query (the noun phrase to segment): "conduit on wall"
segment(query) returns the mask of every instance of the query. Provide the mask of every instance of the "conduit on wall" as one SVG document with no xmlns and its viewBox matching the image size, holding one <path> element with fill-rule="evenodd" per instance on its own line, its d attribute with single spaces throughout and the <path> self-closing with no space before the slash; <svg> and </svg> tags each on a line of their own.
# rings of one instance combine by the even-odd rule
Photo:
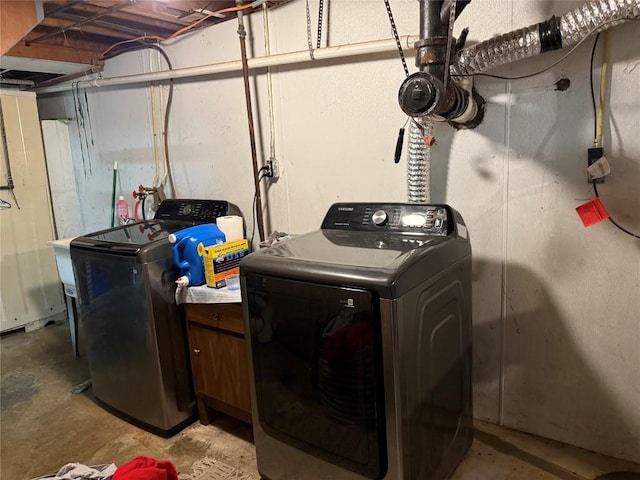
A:
<svg viewBox="0 0 640 480">
<path fill-rule="evenodd" d="M 38 95 L 62 92 L 76 88 L 92 88 L 132 84 L 183 78 L 191 78 L 237 71 L 242 71 L 242 60 L 232 61 L 193 67 L 149 73 L 107 78 L 100 78 L 69 84 L 65 84 L 42 88 L 34 90 Z M 315 61 L 311 59 L 308 50 L 251 58 L 247 60 L 247 65 L 250 70 L 275 66 L 302 63 L 308 63 L 337 58 L 352 57 L 387 52 L 394 52 L 398 49 L 394 38 L 390 39 L 380 40 L 323 48 L 314 50 Z M 403 49 L 413 50 L 414 43 L 419 40 L 419 36 L 401 36 L 400 38 Z"/>
</svg>

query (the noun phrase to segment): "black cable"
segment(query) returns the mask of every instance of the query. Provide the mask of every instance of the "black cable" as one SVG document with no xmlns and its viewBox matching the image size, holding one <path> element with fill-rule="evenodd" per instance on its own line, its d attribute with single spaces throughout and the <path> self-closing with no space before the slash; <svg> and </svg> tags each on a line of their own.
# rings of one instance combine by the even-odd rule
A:
<svg viewBox="0 0 640 480">
<path fill-rule="evenodd" d="M 406 77 L 409 77 L 409 72 L 404 54 L 397 30 L 390 5 L 389 0 L 384 0 L 385 5 L 387 12 L 401 60 Z M 405 127 L 409 117 L 407 117 L 407 120 L 403 126 L 399 129 L 394 156 L 394 163 L 398 164 L 401 158 L 404 139 Z"/>
<path fill-rule="evenodd" d="M 257 193 L 258 195 L 257 189 L 260 183 L 264 178 L 268 178 L 266 174 L 261 174 L 263 175 L 259 175 L 257 184 L 258 186 L 255 191 L 252 206 L 252 231 L 250 243 L 250 247 L 252 245 L 255 233 L 256 219 L 256 213 Z M 259 173 L 264 170 L 268 169 L 268 166 L 264 166 L 258 170 Z"/>
<path fill-rule="evenodd" d="M 594 58 L 596 49 L 600 35 L 600 32 L 596 36 L 594 41 L 590 58 L 590 67 L 589 71 L 590 81 L 590 87 L 592 104 L 594 120 L 594 133 L 593 137 L 595 142 L 597 135 L 597 114 L 595 96 L 593 80 L 593 70 Z"/>
<path fill-rule="evenodd" d="M 628 230 L 620 225 L 610 216 L 609 215 L 608 219 L 613 225 L 625 233 L 633 237 L 640 239 L 640 235 L 634 233 Z M 600 198 L 599 195 L 596 184 L 595 179 L 592 183 L 594 191 L 596 198 Z"/>
<path fill-rule="evenodd" d="M 141 209 L 142 217 L 143 221 L 146 221 L 146 214 L 145 209 L 146 211 L 145 205 L 146 199 L 146 195 L 144 195 L 143 197 L 142 195 L 141 205 Z"/>
<path fill-rule="evenodd" d="M 390 5 L 389 0 L 384 0 L 389 19 L 397 46 L 404 70 L 407 77 L 409 76 L 409 72 L 402 47 L 397 30 L 391 9 Z"/>
<path fill-rule="evenodd" d="M 593 80 L 594 80 L 593 70 L 594 58 L 596 49 L 600 35 L 600 32 L 595 37 L 590 58 L 590 68 L 589 72 L 590 84 L 590 89 L 594 121 L 594 139 L 597 139 L 597 112 L 595 96 L 595 92 Z M 640 239 L 640 236 L 628 230 L 620 225 L 609 215 L 608 219 L 613 225 L 625 233 L 633 237 Z M 592 182 L 594 193 L 596 198 L 600 198 L 595 179 Z"/>
</svg>

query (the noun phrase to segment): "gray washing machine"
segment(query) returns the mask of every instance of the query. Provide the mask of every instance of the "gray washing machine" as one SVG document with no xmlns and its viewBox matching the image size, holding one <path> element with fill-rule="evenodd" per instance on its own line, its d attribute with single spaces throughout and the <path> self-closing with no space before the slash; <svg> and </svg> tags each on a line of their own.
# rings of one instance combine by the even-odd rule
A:
<svg viewBox="0 0 640 480">
<path fill-rule="evenodd" d="M 214 223 L 219 216 L 240 214 L 238 207 L 224 200 L 167 199 L 161 203 L 153 219 L 91 233 L 74 239 L 70 245 L 70 253 L 78 289 L 80 325 L 84 332 L 88 362 L 95 400 L 108 411 L 139 427 L 164 437 L 173 436 L 196 419 L 196 407 L 190 372 L 186 327 L 179 314 L 175 299 L 175 280 L 180 274 L 174 262 L 168 235 L 197 224 Z"/>
<path fill-rule="evenodd" d="M 466 227 L 459 213 L 447 205 L 344 203 L 331 206 L 320 229 L 252 253 L 241 261 L 243 305 L 249 351 L 254 432 L 258 469 L 263 478 L 273 480 L 326 480 L 385 479 L 441 480 L 450 477 L 472 443 L 471 334 L 471 249 Z"/>
</svg>

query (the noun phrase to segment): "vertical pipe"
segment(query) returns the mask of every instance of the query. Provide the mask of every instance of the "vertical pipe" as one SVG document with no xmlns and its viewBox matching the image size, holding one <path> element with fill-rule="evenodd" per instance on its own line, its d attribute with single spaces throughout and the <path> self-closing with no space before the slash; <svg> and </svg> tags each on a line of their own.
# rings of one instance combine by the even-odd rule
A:
<svg viewBox="0 0 640 480">
<path fill-rule="evenodd" d="M 257 156 L 254 127 L 251 103 L 251 99 L 246 48 L 246 31 L 244 27 L 242 10 L 237 12 L 238 22 L 238 33 L 240 40 L 242 68 L 243 74 L 245 94 L 249 131 L 254 179 L 254 183 L 256 203 L 256 214 L 259 237 L 261 243 L 264 239 L 264 232 L 259 171 L 257 160 Z"/>
<path fill-rule="evenodd" d="M 428 39 L 436 37 L 447 37 L 447 23 L 442 22 L 440 18 L 440 14 L 442 6 L 442 0 L 420 0 L 420 39 Z"/>
</svg>

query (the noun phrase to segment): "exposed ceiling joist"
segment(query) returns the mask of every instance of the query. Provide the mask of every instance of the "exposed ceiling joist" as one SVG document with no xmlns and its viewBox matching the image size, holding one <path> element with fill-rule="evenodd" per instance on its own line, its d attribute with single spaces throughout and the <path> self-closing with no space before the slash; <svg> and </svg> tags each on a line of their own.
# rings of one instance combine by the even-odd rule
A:
<svg viewBox="0 0 640 480">
<path fill-rule="evenodd" d="M 66 79 L 102 69 L 106 53 L 110 57 L 132 47 L 147 43 L 156 43 L 160 40 L 181 34 L 193 28 L 207 27 L 235 18 L 236 0 L 30 0 L 12 1 L 0 0 L 2 18 L 0 72 L 0 80 L 7 79 L 24 80 L 38 84 L 55 81 L 56 77 Z M 240 6 L 247 14 L 263 7 L 246 3 Z M 271 8 L 286 3 L 291 0 L 270 0 L 265 3 Z M 224 9 L 231 9 L 222 18 L 211 14 Z"/>
</svg>

